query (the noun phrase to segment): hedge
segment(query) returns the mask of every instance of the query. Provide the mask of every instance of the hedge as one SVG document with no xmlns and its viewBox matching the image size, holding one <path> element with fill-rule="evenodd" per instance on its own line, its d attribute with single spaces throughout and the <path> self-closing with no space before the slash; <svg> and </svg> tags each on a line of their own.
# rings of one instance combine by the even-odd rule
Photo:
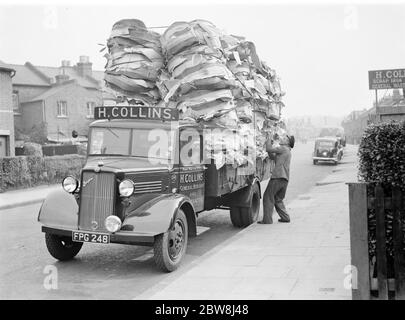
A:
<svg viewBox="0 0 405 320">
<path fill-rule="evenodd" d="M 64 155 L 62 156 L 45 157 L 31 156 L 26 156 L 8 157 L 0 158 L 0 192 L 13 189 L 31 187 L 43 184 L 49 184 L 60 183 L 64 176 L 69 175 L 69 174 L 78 176 L 85 161 L 85 157 L 77 155 Z"/>
<path fill-rule="evenodd" d="M 385 196 L 389 197 L 391 193 L 392 187 L 400 187 L 405 194 L 405 121 L 399 122 L 381 123 L 369 125 L 366 129 L 362 137 L 359 148 L 359 175 L 360 179 L 368 183 L 368 197 L 373 197 L 374 188 L 376 183 L 380 183 L 384 188 Z M 389 276 L 392 276 L 393 268 L 393 242 L 392 238 L 393 220 L 393 211 L 385 209 L 386 221 L 386 244 Z M 375 209 L 368 210 L 369 258 L 374 259 L 376 250 L 376 224 Z M 405 227 L 405 218 L 402 223 Z"/>
<path fill-rule="evenodd" d="M 359 174 L 362 179 L 367 182 L 371 182 L 380 183 L 392 186 L 398 186 L 405 190 L 405 121 L 400 122 L 396 122 L 373 124 L 367 127 L 363 135 L 359 148 Z"/>
</svg>

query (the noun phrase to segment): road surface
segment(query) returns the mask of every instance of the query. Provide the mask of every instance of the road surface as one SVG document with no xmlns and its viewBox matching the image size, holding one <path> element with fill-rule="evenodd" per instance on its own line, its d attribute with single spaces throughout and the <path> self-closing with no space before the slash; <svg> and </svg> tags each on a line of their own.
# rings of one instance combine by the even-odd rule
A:
<svg viewBox="0 0 405 320">
<path fill-rule="evenodd" d="M 36 220 L 40 204 L 33 205 L 0 211 L 0 239 L 1 243 L 0 252 L 0 299 L 132 299 L 154 285 L 166 279 L 168 274 L 163 273 L 155 267 L 151 248 L 145 247 L 112 244 L 107 246 L 101 245 L 85 244 L 75 260 L 67 262 L 58 262 L 48 254 L 44 241 L 44 235 L 40 230 L 40 226 Z M 233 236 L 241 230 L 232 227 L 228 211 L 222 210 L 213 210 L 201 214 L 197 225 L 210 228 L 196 238 L 190 239 L 187 253 L 182 265 L 175 273 L 179 274 L 194 260 Z M 306 192 L 319 181 L 332 172 L 337 167 L 332 165 L 313 165 L 311 155 L 314 143 L 310 141 L 306 144 L 297 143 L 293 151 L 290 182 L 287 194 L 287 202 Z M 57 289 L 46 289 L 43 282 L 48 283 L 48 270 L 57 270 Z"/>
</svg>

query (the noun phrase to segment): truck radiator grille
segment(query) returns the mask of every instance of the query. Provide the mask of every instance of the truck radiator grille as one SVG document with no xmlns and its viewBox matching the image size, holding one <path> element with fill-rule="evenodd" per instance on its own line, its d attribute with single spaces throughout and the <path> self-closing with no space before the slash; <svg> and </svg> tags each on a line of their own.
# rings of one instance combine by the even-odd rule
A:
<svg viewBox="0 0 405 320">
<path fill-rule="evenodd" d="M 135 187 L 135 189 L 134 193 L 137 194 L 153 192 L 161 192 L 162 188 L 162 181 L 148 181 L 146 182 L 136 182 L 134 183 Z"/>
<path fill-rule="evenodd" d="M 104 221 L 107 216 L 114 214 L 115 182 L 115 175 L 112 173 L 105 173 L 83 172 L 80 202 L 79 225 L 79 229 L 83 230 L 102 231 L 100 232 L 107 231 L 104 226 Z"/>
</svg>

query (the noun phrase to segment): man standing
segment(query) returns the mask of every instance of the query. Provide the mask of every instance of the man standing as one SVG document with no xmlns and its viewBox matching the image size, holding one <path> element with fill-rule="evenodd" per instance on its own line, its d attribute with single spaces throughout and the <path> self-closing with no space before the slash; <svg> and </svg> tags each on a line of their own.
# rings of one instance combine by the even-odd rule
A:
<svg viewBox="0 0 405 320">
<path fill-rule="evenodd" d="M 291 156 L 291 147 L 293 147 L 293 143 L 288 136 L 286 136 L 280 140 L 280 146 L 274 147 L 270 145 L 271 141 L 266 142 L 266 149 L 269 154 L 270 158 L 275 160 L 275 165 L 270 180 L 263 196 L 263 220 L 258 222 L 262 224 L 269 224 L 273 223 L 272 217 L 274 208 L 275 207 L 277 212 L 280 217 L 278 221 L 287 223 L 290 222 L 290 218 L 286 210 L 283 200 L 285 196 L 289 180 Z"/>
</svg>

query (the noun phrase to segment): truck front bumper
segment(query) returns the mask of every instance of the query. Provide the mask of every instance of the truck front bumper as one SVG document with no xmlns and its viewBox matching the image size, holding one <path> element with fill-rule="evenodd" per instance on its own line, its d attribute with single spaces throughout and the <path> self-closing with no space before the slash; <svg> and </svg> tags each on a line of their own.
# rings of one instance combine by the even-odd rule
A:
<svg viewBox="0 0 405 320">
<path fill-rule="evenodd" d="M 133 245 L 152 246 L 155 239 L 154 235 L 137 233 L 126 231 L 121 231 L 110 234 L 110 243 L 130 244 Z M 65 229 L 42 226 L 42 232 L 61 236 L 65 236 L 71 238 L 73 231 L 86 231 L 84 230 L 69 230 Z"/>
</svg>

